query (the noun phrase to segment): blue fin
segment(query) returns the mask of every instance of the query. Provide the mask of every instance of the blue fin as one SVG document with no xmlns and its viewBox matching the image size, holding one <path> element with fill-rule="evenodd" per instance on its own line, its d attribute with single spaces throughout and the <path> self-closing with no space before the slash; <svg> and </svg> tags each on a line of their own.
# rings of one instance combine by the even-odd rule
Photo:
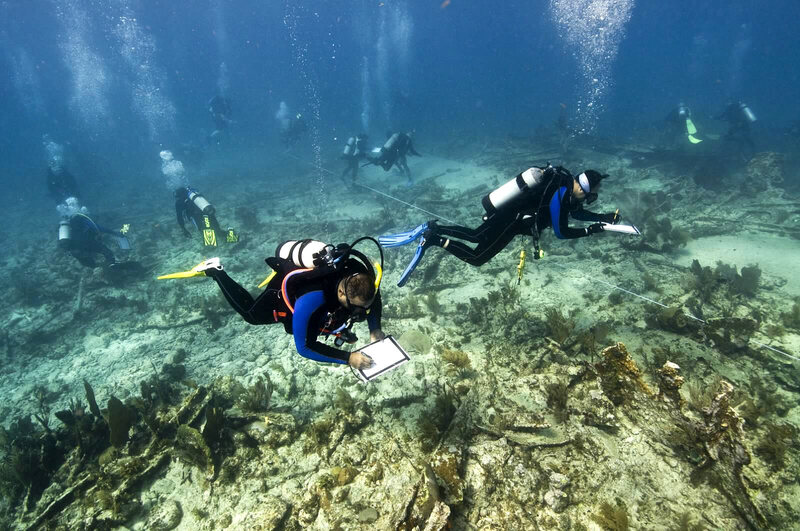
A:
<svg viewBox="0 0 800 531">
<path fill-rule="evenodd" d="M 408 279 L 411 274 L 416 268 L 424 255 L 425 249 L 426 247 L 424 238 L 419 244 L 417 248 L 414 256 L 402 274 L 398 283 L 398 287 L 401 287 L 405 285 Z"/>
<path fill-rule="evenodd" d="M 409 231 L 389 235 L 381 236 L 378 239 L 381 245 L 385 247 L 395 247 L 405 245 L 414 241 L 422 235 L 428 227 L 428 222 L 426 222 Z"/>
</svg>

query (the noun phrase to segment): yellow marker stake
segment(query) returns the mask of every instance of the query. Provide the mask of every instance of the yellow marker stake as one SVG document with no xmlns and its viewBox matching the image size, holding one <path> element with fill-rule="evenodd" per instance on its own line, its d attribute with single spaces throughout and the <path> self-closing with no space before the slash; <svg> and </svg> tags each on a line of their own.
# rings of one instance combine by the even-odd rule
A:
<svg viewBox="0 0 800 531">
<path fill-rule="evenodd" d="M 522 278 L 526 255 L 524 248 L 520 253 L 520 260 L 518 266 L 517 265 L 518 284 L 520 284 Z"/>
</svg>

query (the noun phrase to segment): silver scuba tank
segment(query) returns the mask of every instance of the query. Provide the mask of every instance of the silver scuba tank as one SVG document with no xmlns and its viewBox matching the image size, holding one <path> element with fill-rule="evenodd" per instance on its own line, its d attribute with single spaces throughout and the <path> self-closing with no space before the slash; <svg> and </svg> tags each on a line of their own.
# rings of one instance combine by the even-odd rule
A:
<svg viewBox="0 0 800 531">
<path fill-rule="evenodd" d="M 354 137 L 350 137 L 347 142 L 344 148 L 343 153 L 344 156 L 350 156 L 354 154 L 354 150 L 356 141 Z"/>
<path fill-rule="evenodd" d="M 214 207 L 200 194 L 196 191 L 190 189 L 188 197 L 203 214 L 209 215 L 214 213 Z"/>
<path fill-rule="evenodd" d="M 755 115 L 746 103 L 740 103 L 740 108 L 742 113 L 748 122 L 752 123 L 756 121 L 757 119 Z"/>
<path fill-rule="evenodd" d="M 394 133 L 386 142 L 383 146 L 383 150 L 388 150 L 393 149 L 396 143 L 398 142 L 399 138 L 399 133 Z"/>
<path fill-rule="evenodd" d="M 276 250 L 275 255 L 281 258 L 289 260 L 299 267 L 306 268 L 313 268 L 319 265 L 319 258 L 329 246 L 323 242 L 309 239 L 303 240 L 290 240 L 280 244 Z"/>
<path fill-rule="evenodd" d="M 62 219 L 59 224 L 58 237 L 59 244 L 65 243 L 71 239 L 71 227 L 69 219 Z"/>
<path fill-rule="evenodd" d="M 531 167 L 488 194 L 482 200 L 482 204 L 488 216 L 490 216 L 519 197 L 527 191 L 534 188 L 539 185 L 544 181 L 544 172 L 541 168 Z"/>
</svg>

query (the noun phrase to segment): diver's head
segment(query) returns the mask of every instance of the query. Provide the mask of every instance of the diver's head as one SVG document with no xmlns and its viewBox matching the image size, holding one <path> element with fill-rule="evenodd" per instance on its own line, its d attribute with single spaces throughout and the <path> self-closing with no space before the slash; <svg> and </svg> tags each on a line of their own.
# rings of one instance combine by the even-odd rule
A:
<svg viewBox="0 0 800 531">
<path fill-rule="evenodd" d="M 592 204 L 597 198 L 597 191 L 602 180 L 605 176 L 594 170 L 586 170 L 574 178 L 573 189 L 573 197 L 579 201 L 584 201 L 588 204 Z"/>
<path fill-rule="evenodd" d="M 353 319 L 359 321 L 365 319 L 369 308 L 374 302 L 376 295 L 375 279 L 372 275 L 365 273 L 355 273 L 347 276 L 339 281 L 337 288 L 337 294 L 339 301 L 342 306 L 350 311 Z"/>
</svg>

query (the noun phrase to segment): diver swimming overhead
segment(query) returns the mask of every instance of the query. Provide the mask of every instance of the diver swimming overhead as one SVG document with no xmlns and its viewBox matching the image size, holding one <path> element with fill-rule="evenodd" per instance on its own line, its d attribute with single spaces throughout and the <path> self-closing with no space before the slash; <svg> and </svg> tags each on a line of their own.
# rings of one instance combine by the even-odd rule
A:
<svg viewBox="0 0 800 531">
<path fill-rule="evenodd" d="M 583 204 L 592 204 L 597 198 L 597 193 L 601 180 L 607 177 L 594 170 L 586 170 L 574 178 L 566 168 L 548 166 L 543 168 L 533 167 L 521 173 L 483 198 L 482 203 L 486 212 L 483 223 L 476 228 L 440 225 L 434 220 L 428 221 L 409 231 L 380 237 L 379 241 L 386 247 L 397 247 L 420 239 L 415 255 L 400 277 L 398 286 L 403 286 L 423 257 L 427 249 L 433 246 L 440 247 L 461 260 L 475 266 L 481 266 L 501 251 L 518 235 L 532 235 L 535 249 L 534 259 L 538 259 L 542 254 L 539 247 L 539 235 L 544 228 L 552 227 L 557 239 L 579 238 L 602 232 L 607 224 L 616 224 L 619 220 L 618 212 L 598 214 L 584 210 Z M 569 226 L 569 217 L 579 220 L 595 222 L 586 227 L 574 228 Z M 452 238 L 463 240 L 477 244 L 474 248 Z"/>
</svg>

